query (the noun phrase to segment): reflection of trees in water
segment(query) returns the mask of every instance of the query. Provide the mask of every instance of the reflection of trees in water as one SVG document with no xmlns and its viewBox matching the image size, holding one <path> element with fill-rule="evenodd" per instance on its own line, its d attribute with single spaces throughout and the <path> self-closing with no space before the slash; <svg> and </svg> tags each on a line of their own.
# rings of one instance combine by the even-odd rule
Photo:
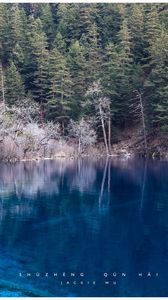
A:
<svg viewBox="0 0 168 300">
<path fill-rule="evenodd" d="M 142 182 L 141 195 L 140 207 L 140 211 L 142 211 L 143 207 L 144 200 L 145 190 L 146 183 L 147 177 L 147 173 L 148 159 L 145 159 L 144 164 L 144 169 L 142 178 Z"/>
<path fill-rule="evenodd" d="M 63 159 L 63 160 L 46 161 L 36 162 L 25 162 L 13 164 L 1 164 L 0 173 L 0 218 L 2 218 L 9 213 L 11 216 L 18 215 L 33 215 L 33 211 L 35 208 L 34 200 L 39 199 L 42 197 L 56 197 L 66 193 L 60 206 L 62 210 L 64 208 L 69 200 L 68 195 L 72 188 L 73 187 L 82 192 L 90 189 L 94 183 L 96 175 L 95 168 L 87 163 L 80 161 L 67 160 Z M 48 209 L 49 199 L 46 203 L 46 210 Z"/>
<path fill-rule="evenodd" d="M 1 204 L 1 213 L 0 218 L 2 219 L 7 216 L 11 218 L 15 217 L 16 215 L 21 216 L 29 217 L 30 216 L 32 218 L 36 216 L 36 209 L 32 202 L 28 201 L 29 202 L 19 203 L 15 203 L 11 206 L 5 205 L 6 204 Z"/>
<path fill-rule="evenodd" d="M 25 162 L 13 164 L 1 164 L 0 173 L 0 219 L 2 219 L 9 214 L 12 218 L 14 215 L 27 216 L 31 216 L 35 215 L 35 210 L 36 210 L 34 202 L 37 196 L 43 194 L 48 196 L 59 194 L 59 187 L 61 179 L 61 175 L 70 164 L 66 163 L 62 161 L 56 162 L 48 162 L 44 161 L 39 163 L 34 161 L 30 162 Z"/>
<path fill-rule="evenodd" d="M 112 205 L 111 201 L 114 197 L 114 199 L 119 199 L 123 188 L 123 201 L 125 197 L 125 203 L 128 203 L 127 195 L 130 191 L 131 188 L 135 189 L 139 189 L 138 193 L 140 193 L 141 185 L 141 176 L 143 172 L 143 165 L 136 166 L 134 161 L 118 159 L 110 160 L 112 159 L 107 158 L 106 161 L 100 161 L 99 167 L 103 170 L 102 177 L 100 185 L 99 202 L 99 207 L 101 211 L 107 209 L 111 205 Z M 123 204 L 118 201 L 118 205 Z M 134 201 L 134 199 L 130 199 L 130 201 Z M 113 204 L 117 204 L 114 200 Z M 138 197 L 135 198 L 138 199 Z"/>
<path fill-rule="evenodd" d="M 167 200 L 168 190 L 168 162 L 164 161 L 165 162 L 159 161 L 151 161 L 149 160 L 144 162 L 143 167 L 143 173 L 141 187 L 141 216 L 143 223 L 145 223 L 148 228 L 153 226 L 155 219 L 159 225 L 163 226 L 168 233 L 168 217 L 167 219 L 168 211 L 168 204 Z M 149 213 L 150 210 L 150 215 Z"/>
<path fill-rule="evenodd" d="M 69 208 L 76 198 L 80 198 L 79 202 L 81 213 L 85 214 L 89 205 L 92 213 L 96 208 L 96 211 L 107 213 L 111 207 L 118 208 L 133 202 L 139 202 L 139 208 L 145 210 L 147 200 L 145 195 L 149 192 L 154 193 L 150 184 L 154 184 L 156 190 L 162 189 L 165 195 L 167 190 L 166 178 L 162 173 L 162 167 L 161 163 L 146 163 L 140 160 L 132 160 L 112 159 L 91 160 L 87 159 L 71 160 L 62 159 L 58 160 L 34 162 L 36 161 L 11 164 L 1 164 L 0 173 L 0 218 L 2 219 L 8 212 L 11 216 L 18 215 L 30 216 L 35 214 L 36 208 L 35 202 L 42 201 L 43 208 L 46 212 L 51 210 L 50 204 L 50 200 L 54 198 L 52 210 L 59 209 L 59 217 L 69 216 Z M 161 210 L 165 208 L 165 201 L 157 196 L 157 200 L 154 196 L 156 209 Z M 97 219 L 92 216 L 87 216 L 86 212 L 86 221 L 92 226 L 95 222 L 95 229 L 98 228 Z M 168 171 L 165 166 L 164 174 Z M 46 197 L 46 200 L 40 200 Z M 71 216 L 69 221 L 71 222 Z"/>
<path fill-rule="evenodd" d="M 160 235 L 156 233 L 154 240 L 150 239 L 156 227 L 161 229 L 163 234 L 168 227 L 167 222 L 168 205 L 163 195 L 167 195 L 168 185 L 166 185 L 167 169 L 160 164 L 156 167 L 148 160 L 148 165 L 141 161 L 134 161 L 130 160 L 124 161 L 110 159 L 106 161 L 102 160 L 98 161 L 80 160 L 67 160 L 25 163 L 12 166 L 3 165 L 0 171 L 0 183 L 3 189 L 6 189 L 6 200 L 1 191 L 1 205 L 3 205 L 1 219 L 0 234 L 3 235 L 3 244 L 10 250 L 12 246 L 17 258 L 21 260 L 25 253 L 30 258 L 29 265 L 41 268 L 45 271 L 54 267 L 58 271 L 62 271 L 63 267 L 69 266 L 71 272 L 75 269 L 85 271 L 85 258 L 87 257 L 87 272 L 94 274 L 102 263 L 101 270 L 108 270 L 110 260 L 112 268 L 124 271 L 129 265 L 132 271 L 137 270 L 137 261 L 146 245 L 143 239 L 143 235 L 148 246 L 144 261 L 148 263 L 151 248 L 156 249 L 156 254 L 160 253 Z M 26 226 L 17 220 L 20 215 L 25 218 L 35 218 Z M 162 248 L 166 249 L 167 240 L 162 238 Z M 21 185 L 20 191 L 16 193 L 16 186 Z M 35 251 L 28 246 L 32 244 Z M 28 188 L 32 184 L 34 185 L 33 189 Z M 18 242 L 22 240 L 22 248 Z M 143 212 L 139 215 L 140 208 Z M 8 186 L 11 194 L 8 194 Z M 123 248 L 123 255 L 120 254 Z"/>
<path fill-rule="evenodd" d="M 60 185 L 63 184 L 64 176 L 69 176 L 69 187 L 75 187 L 81 192 L 86 190 L 90 188 L 94 183 L 96 175 L 95 167 L 91 165 L 81 162 L 83 161 L 63 160 L 53 161 L 34 162 L 18 163 L 14 165 L 8 164 L 2 164 L 0 171 L 0 195 L 1 199 L 7 197 L 11 194 L 15 194 L 19 198 L 23 196 L 30 197 L 35 196 L 38 192 L 43 193 L 43 192 L 48 194 L 46 195 L 50 195 L 59 193 Z"/>
<path fill-rule="evenodd" d="M 91 191 L 92 187 L 93 186 L 96 179 L 96 167 L 91 163 L 87 163 L 82 160 L 78 160 L 75 164 L 75 171 L 73 177 L 70 177 L 69 180 L 69 184 L 71 188 L 71 190 L 74 189 L 76 189 L 82 193 L 88 191 L 92 192 Z"/>
<path fill-rule="evenodd" d="M 55 172 L 55 168 L 50 165 L 46 165 L 45 162 L 39 163 L 31 162 L 29 163 L 19 163 L 15 165 L 3 165 L 0 172 L 1 197 L 8 195 L 8 193 L 14 193 L 19 199 L 23 196 L 30 197 L 35 195 L 39 192 L 42 192 L 46 190 L 46 184 L 48 187 L 48 192 L 58 192 L 58 187 L 56 179 L 55 183 L 52 187 L 52 180 L 50 180 L 51 176 Z"/>
</svg>

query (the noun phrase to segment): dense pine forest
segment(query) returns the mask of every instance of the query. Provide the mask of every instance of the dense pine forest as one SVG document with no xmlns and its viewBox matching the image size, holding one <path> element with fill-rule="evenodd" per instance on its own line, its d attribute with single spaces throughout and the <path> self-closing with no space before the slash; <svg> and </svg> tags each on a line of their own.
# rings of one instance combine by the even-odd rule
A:
<svg viewBox="0 0 168 300">
<path fill-rule="evenodd" d="M 0 131 L 1 158 L 6 159 L 32 157 L 38 150 L 38 156 L 51 157 L 55 152 L 62 153 L 67 151 L 72 154 L 72 148 L 76 145 L 77 153 L 81 154 L 94 145 L 99 145 L 99 151 L 108 155 L 122 148 L 128 152 L 132 150 L 144 154 L 160 154 L 167 151 L 166 147 L 168 126 L 168 4 L 105 4 L 101 3 L 89 4 L 82 3 L 78 4 L 49 3 L 39 4 L 4 4 L 0 3 L 0 122 L 1 126 Z"/>
</svg>

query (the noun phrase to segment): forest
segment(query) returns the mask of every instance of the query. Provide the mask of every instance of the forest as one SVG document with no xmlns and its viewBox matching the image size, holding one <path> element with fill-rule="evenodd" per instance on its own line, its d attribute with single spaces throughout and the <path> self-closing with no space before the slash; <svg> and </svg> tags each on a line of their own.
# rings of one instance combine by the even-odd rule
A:
<svg viewBox="0 0 168 300">
<path fill-rule="evenodd" d="M 0 159 L 7 160 L 15 160 L 36 157 L 48 157 L 74 155 L 74 151 L 79 155 L 89 153 L 110 155 L 118 153 L 130 154 L 135 152 L 145 155 L 167 155 L 168 129 L 168 4 L 130 4 L 98 3 L 92 4 L 50 3 L 0 3 Z"/>
</svg>

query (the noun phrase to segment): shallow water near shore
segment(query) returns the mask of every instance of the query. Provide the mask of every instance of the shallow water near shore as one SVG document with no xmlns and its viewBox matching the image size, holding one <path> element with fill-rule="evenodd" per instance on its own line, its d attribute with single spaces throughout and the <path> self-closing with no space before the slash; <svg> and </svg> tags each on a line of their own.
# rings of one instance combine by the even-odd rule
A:
<svg viewBox="0 0 168 300">
<path fill-rule="evenodd" d="M 168 272 L 168 162 L 137 159 L 94 159 L 72 160 L 62 159 L 56 160 L 19 162 L 15 164 L 0 163 L 0 296 L 132 296 L 168 296 L 167 276 Z"/>
</svg>

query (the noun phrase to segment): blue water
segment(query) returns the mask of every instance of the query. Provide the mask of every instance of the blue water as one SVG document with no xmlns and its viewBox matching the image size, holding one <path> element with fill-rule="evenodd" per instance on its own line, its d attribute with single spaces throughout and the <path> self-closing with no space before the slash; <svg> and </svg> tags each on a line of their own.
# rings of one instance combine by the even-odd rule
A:
<svg viewBox="0 0 168 300">
<path fill-rule="evenodd" d="M 160 161 L 130 160 L 94 160 L 85 159 L 81 160 L 67 160 L 32 162 L 24 162 L 13 164 L 0 164 L 0 296 L 156 296 L 168 296 L 168 196 L 168 162 Z"/>
</svg>

